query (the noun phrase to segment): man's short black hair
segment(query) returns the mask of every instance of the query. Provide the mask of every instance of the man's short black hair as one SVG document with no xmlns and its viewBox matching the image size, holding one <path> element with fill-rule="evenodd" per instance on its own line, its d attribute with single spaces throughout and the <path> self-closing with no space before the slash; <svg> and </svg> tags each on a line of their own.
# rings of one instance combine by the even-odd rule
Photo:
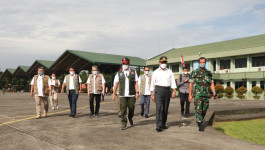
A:
<svg viewBox="0 0 265 150">
<path fill-rule="evenodd" d="M 145 71 L 146 68 L 150 69 L 150 67 L 149 66 L 145 66 L 144 69 Z"/>
<path fill-rule="evenodd" d="M 183 71 L 185 69 L 190 70 L 186 67 L 183 67 Z"/>
<path fill-rule="evenodd" d="M 75 69 L 72 65 L 71 67 L 70 65 L 69 70 L 72 68 L 74 71 Z"/>
<path fill-rule="evenodd" d="M 199 61 L 204 59 L 206 62 L 206 58 L 205 57 L 201 57 L 198 59 L 198 63 L 201 62 Z"/>
</svg>

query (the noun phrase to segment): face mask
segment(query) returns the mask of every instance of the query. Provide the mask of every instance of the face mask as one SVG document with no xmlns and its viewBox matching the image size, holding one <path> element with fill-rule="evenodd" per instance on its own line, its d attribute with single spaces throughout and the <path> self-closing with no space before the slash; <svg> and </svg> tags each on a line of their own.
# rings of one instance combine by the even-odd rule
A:
<svg viewBox="0 0 265 150">
<path fill-rule="evenodd" d="M 202 68 L 203 68 L 207 65 L 205 63 L 201 63 L 198 65 Z"/>
<path fill-rule="evenodd" d="M 97 74 L 98 71 L 92 71 L 92 74 L 95 74 L 93 75 Z"/>
<path fill-rule="evenodd" d="M 160 64 L 160 66 L 163 70 L 164 69 L 167 67 L 167 64 Z"/>
<path fill-rule="evenodd" d="M 52 79 L 56 79 L 56 77 L 52 77 Z"/>
<path fill-rule="evenodd" d="M 127 69 L 129 68 L 129 65 L 122 65 L 122 68 L 126 70 Z"/>
<path fill-rule="evenodd" d="M 186 75 L 189 73 L 187 72 L 182 72 Z"/>
<path fill-rule="evenodd" d="M 149 74 L 149 71 L 145 71 L 144 70 L 145 74 Z"/>
<path fill-rule="evenodd" d="M 72 71 L 71 73 L 70 71 L 70 75 L 74 75 L 76 73 Z"/>
<path fill-rule="evenodd" d="M 42 75 L 45 73 L 42 71 L 37 74 Z"/>
</svg>

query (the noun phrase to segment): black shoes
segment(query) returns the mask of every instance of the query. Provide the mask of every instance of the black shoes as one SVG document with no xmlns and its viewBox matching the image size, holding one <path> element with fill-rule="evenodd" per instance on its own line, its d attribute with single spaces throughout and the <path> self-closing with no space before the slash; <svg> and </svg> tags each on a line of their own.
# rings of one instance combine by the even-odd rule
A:
<svg viewBox="0 0 265 150">
<path fill-rule="evenodd" d="M 145 115 L 145 118 L 149 118 L 149 116 L 147 115 Z"/>
<path fill-rule="evenodd" d="M 99 114 L 95 114 L 96 117 L 99 117 Z"/>
<path fill-rule="evenodd" d="M 204 131 L 204 127 L 202 122 L 197 122 L 199 129 L 199 131 Z"/>
<path fill-rule="evenodd" d="M 128 119 L 131 126 L 135 125 L 134 124 L 132 119 Z"/>
<path fill-rule="evenodd" d="M 94 114 L 95 113 L 90 113 L 89 115 L 91 118 Z"/>
<path fill-rule="evenodd" d="M 142 110 L 141 112 L 141 116 L 143 117 L 144 116 L 144 112 Z"/>
<path fill-rule="evenodd" d="M 184 116 L 184 112 L 181 112 L 181 116 Z"/>
<path fill-rule="evenodd" d="M 158 132 L 162 132 L 162 129 L 160 128 L 156 128 L 157 133 Z"/>
<path fill-rule="evenodd" d="M 166 129 L 165 130 L 169 128 L 167 126 L 163 126 L 162 129 Z"/>
</svg>

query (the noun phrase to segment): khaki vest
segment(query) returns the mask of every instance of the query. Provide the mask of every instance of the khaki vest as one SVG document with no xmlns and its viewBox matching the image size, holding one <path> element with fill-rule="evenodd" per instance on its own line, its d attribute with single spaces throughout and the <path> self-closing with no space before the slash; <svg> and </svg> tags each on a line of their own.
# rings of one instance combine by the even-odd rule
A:
<svg viewBox="0 0 265 150">
<path fill-rule="evenodd" d="M 141 81 L 140 86 L 140 94 L 143 95 L 145 94 L 145 89 L 146 85 L 145 82 L 146 84 L 146 79 L 145 75 L 141 75 L 140 77 Z M 149 74 L 149 88 L 151 84 L 151 77 Z"/>
<path fill-rule="evenodd" d="M 89 76 L 90 82 L 89 93 L 94 93 L 94 76 L 96 76 L 95 81 L 95 92 L 99 94 L 100 93 L 103 91 L 102 82 L 102 76 L 104 75 L 100 74 L 94 75 L 95 74 L 90 74 Z"/>
<path fill-rule="evenodd" d="M 74 79 L 74 85 L 76 94 L 79 94 L 80 85 L 79 82 L 79 75 L 75 75 L 73 79 Z M 70 75 L 67 75 L 66 78 L 66 91 L 69 96 L 69 89 L 70 79 Z"/>
<path fill-rule="evenodd" d="M 59 80 L 57 80 L 55 78 L 54 92 L 55 90 L 58 94 L 59 90 Z M 53 79 L 50 80 L 53 81 Z"/>
<path fill-rule="evenodd" d="M 130 70 L 128 77 L 129 81 L 129 95 L 135 95 L 135 70 Z M 119 71 L 118 73 L 119 77 L 119 95 L 121 96 L 125 96 L 125 82 L 126 78 L 124 73 L 123 71 Z"/>
<path fill-rule="evenodd" d="M 46 96 L 48 96 L 50 91 L 48 82 L 49 80 L 49 76 L 45 75 L 44 76 L 42 80 L 43 80 L 43 94 Z M 37 83 L 38 75 L 35 75 L 34 78 L 34 94 L 38 95 L 38 90 Z"/>
</svg>

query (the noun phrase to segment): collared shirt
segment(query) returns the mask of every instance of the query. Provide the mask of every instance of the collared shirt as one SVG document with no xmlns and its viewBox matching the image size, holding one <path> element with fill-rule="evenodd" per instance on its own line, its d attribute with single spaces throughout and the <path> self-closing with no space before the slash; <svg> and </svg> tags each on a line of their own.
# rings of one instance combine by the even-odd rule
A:
<svg viewBox="0 0 265 150">
<path fill-rule="evenodd" d="M 151 95 L 150 88 L 149 83 L 150 85 L 149 81 L 150 75 L 146 75 L 146 74 L 142 77 L 145 77 L 145 90 L 144 95 Z M 138 81 L 139 88 L 139 92 L 141 88 L 141 79 L 142 81 L 141 76 Z"/>
<path fill-rule="evenodd" d="M 55 86 L 56 79 L 51 79 L 51 85 Z M 60 87 L 60 81 L 58 79 L 58 84 Z M 52 89 L 52 93 L 54 93 L 54 86 Z"/>
<path fill-rule="evenodd" d="M 95 94 L 99 94 L 101 93 L 96 93 L 95 81 L 98 74 L 97 74 L 92 77 L 94 77 L 93 81 L 94 79 L 93 85 L 94 83 L 93 88 L 94 86 L 93 93 Z M 102 73 L 102 83 L 106 83 L 104 77 Z M 90 84 L 90 79 L 88 76 L 87 83 L 88 84 Z"/>
<path fill-rule="evenodd" d="M 177 81 L 177 85 L 179 89 L 180 92 L 183 93 L 189 93 L 189 82 L 183 82 L 187 79 L 189 79 L 189 75 L 186 76 L 182 74 L 178 77 Z M 180 81 L 180 76 L 182 76 L 182 81 Z"/>
<path fill-rule="evenodd" d="M 77 74 L 72 75 L 74 76 L 70 75 L 69 88 L 69 90 L 75 90 L 74 82 L 74 78 L 76 75 Z M 79 75 L 79 83 L 82 83 L 82 81 Z M 64 83 L 66 83 L 66 76 L 64 79 Z"/>
<path fill-rule="evenodd" d="M 152 75 L 151 86 L 150 91 L 154 91 L 156 85 L 157 86 L 170 87 L 173 88 L 171 89 L 176 88 L 176 83 L 175 81 L 173 72 L 169 69 L 167 68 L 164 70 L 163 71 L 160 67 L 154 71 Z"/>
<path fill-rule="evenodd" d="M 37 82 L 38 94 L 35 94 L 35 96 L 37 96 L 44 97 L 43 90 L 43 81 L 44 75 L 40 75 L 42 76 L 38 75 Z M 33 86 L 34 84 L 34 76 L 30 84 L 31 85 Z M 51 81 L 49 77 L 48 82 L 48 86 L 51 86 Z"/>
<path fill-rule="evenodd" d="M 122 97 L 133 97 L 136 95 L 129 95 L 129 80 L 127 76 L 129 76 L 129 74 L 131 70 L 129 69 L 127 70 L 123 70 L 123 71 L 125 75 L 125 79 L 126 77 L 125 82 L 125 96 L 119 96 Z M 118 72 L 115 76 L 114 83 L 120 82 L 119 81 L 119 77 Z M 139 81 L 138 80 L 138 76 L 136 70 L 135 72 L 135 82 Z"/>
</svg>

